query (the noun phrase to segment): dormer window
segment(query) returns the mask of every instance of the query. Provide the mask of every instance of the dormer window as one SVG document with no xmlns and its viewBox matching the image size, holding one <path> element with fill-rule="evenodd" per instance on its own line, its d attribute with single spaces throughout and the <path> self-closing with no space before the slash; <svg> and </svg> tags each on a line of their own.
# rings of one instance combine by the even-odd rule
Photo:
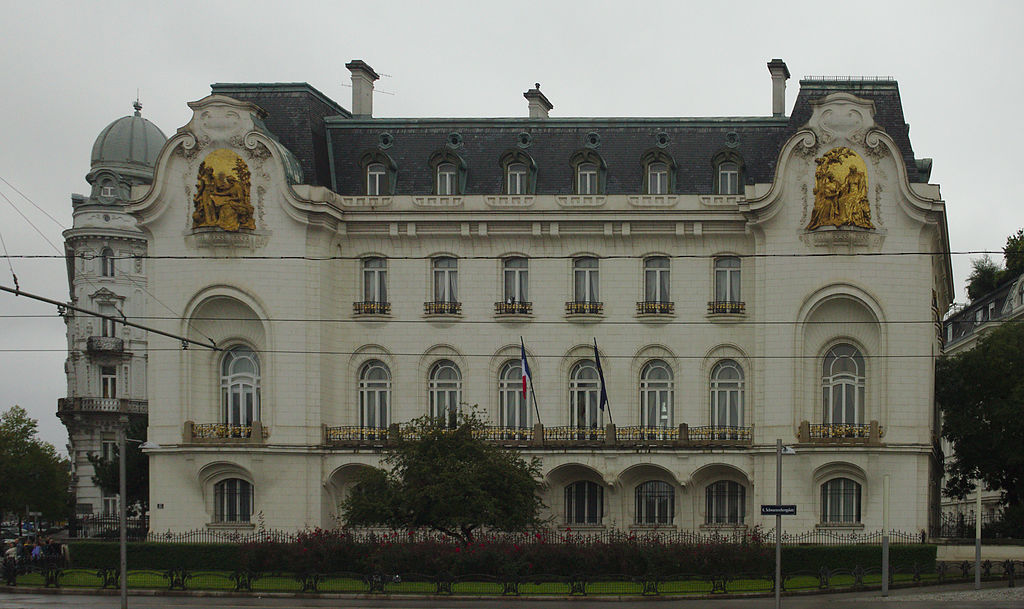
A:
<svg viewBox="0 0 1024 609">
<path fill-rule="evenodd" d="M 663 148 L 653 148 L 644 153 L 641 158 L 641 164 L 643 168 L 643 182 L 641 186 L 642 194 L 655 195 L 668 195 L 674 190 L 673 177 L 676 171 L 676 167 L 673 159 Z"/>
<path fill-rule="evenodd" d="M 433 154 L 429 160 L 434 176 L 434 194 L 440 196 L 454 196 L 464 194 L 467 168 L 462 158 L 449 149 L 443 149 Z"/>
<path fill-rule="evenodd" d="M 718 168 L 718 188 L 719 194 L 723 194 L 730 195 L 738 193 L 739 168 L 737 164 L 732 162 L 726 162 L 720 164 Z"/>
<path fill-rule="evenodd" d="M 527 188 L 527 165 L 520 163 L 513 163 L 508 165 L 507 172 L 507 194 L 512 195 L 519 195 L 526 194 Z"/>
<path fill-rule="evenodd" d="M 668 166 L 664 163 L 653 163 L 648 166 L 647 180 L 648 194 L 657 195 L 667 194 L 668 190 Z"/>
<path fill-rule="evenodd" d="M 591 150 L 581 150 L 573 155 L 570 161 L 574 169 L 575 185 L 574 183 L 575 194 L 582 195 L 592 195 L 603 194 L 604 190 L 605 165 L 602 158 L 595 152 Z"/>
<path fill-rule="evenodd" d="M 363 155 L 360 160 L 367 196 L 388 196 L 393 195 L 397 173 L 397 166 L 387 154 L 379 151 L 372 151 Z"/>
<path fill-rule="evenodd" d="M 597 194 L 598 190 L 598 165 L 591 163 L 584 163 L 578 166 L 577 175 L 577 193 L 583 195 L 590 195 Z"/>
<path fill-rule="evenodd" d="M 502 169 L 503 177 L 503 193 L 509 195 L 525 195 L 534 193 L 536 166 L 533 160 L 527 153 L 520 149 L 509 149 L 499 157 L 499 163 Z"/>
<path fill-rule="evenodd" d="M 372 163 L 367 168 L 367 196 L 379 196 L 385 192 L 386 182 L 386 170 L 384 165 L 380 163 Z"/>
<path fill-rule="evenodd" d="M 454 164 L 448 163 L 441 163 L 437 169 L 437 195 L 447 196 L 455 194 L 456 190 L 456 169 Z"/>
<path fill-rule="evenodd" d="M 102 185 L 100 189 L 100 196 L 107 198 L 113 198 L 115 195 L 115 188 L 108 182 Z"/>
</svg>

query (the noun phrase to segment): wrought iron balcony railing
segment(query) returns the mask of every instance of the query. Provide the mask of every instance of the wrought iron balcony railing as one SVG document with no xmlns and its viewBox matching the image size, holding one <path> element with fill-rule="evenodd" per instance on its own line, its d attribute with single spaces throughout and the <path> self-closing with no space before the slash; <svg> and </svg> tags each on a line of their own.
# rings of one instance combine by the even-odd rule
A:
<svg viewBox="0 0 1024 609">
<path fill-rule="evenodd" d="M 231 444 L 242 443 L 259 444 L 269 437 L 269 428 L 263 425 L 261 421 L 255 420 L 247 425 L 241 425 L 218 423 L 196 423 L 192 421 L 186 421 L 184 425 L 183 438 L 184 443 L 220 443 Z"/>
<path fill-rule="evenodd" d="M 801 443 L 878 445 L 884 434 L 884 430 L 878 421 L 872 420 L 867 423 L 845 424 L 828 423 L 818 424 L 813 424 L 806 421 L 801 422 L 798 433 L 798 439 Z"/>
<path fill-rule="evenodd" d="M 461 314 L 462 310 L 462 306 L 461 302 L 432 301 L 424 302 L 424 313 L 430 315 L 452 315 Z"/>
<path fill-rule="evenodd" d="M 62 398 L 58 400 L 58 412 L 103 412 L 137 414 L 145 414 L 148 409 L 148 402 L 144 400 L 117 398 L 76 397 L 72 398 Z"/>
<path fill-rule="evenodd" d="M 595 315 L 603 313 L 603 303 L 594 301 L 570 301 L 565 303 L 565 309 L 567 314 L 588 314 Z"/>
<path fill-rule="evenodd" d="M 698 426 L 688 428 L 688 438 L 690 442 L 705 442 L 728 441 L 750 443 L 752 439 L 752 427 L 734 426 Z"/>
<path fill-rule="evenodd" d="M 710 314 L 745 314 L 745 302 L 735 301 L 709 301 L 707 305 L 707 312 Z"/>
<path fill-rule="evenodd" d="M 501 315 L 527 315 L 532 314 L 532 302 L 495 302 L 495 313 Z"/>
<path fill-rule="evenodd" d="M 384 442 L 388 440 L 389 436 L 389 427 L 381 427 L 344 426 L 331 426 L 325 428 L 325 439 L 328 443 L 335 442 Z"/>
<path fill-rule="evenodd" d="M 809 424 L 810 438 L 865 438 L 869 437 L 870 425 L 866 424 Z"/>
<path fill-rule="evenodd" d="M 670 314 L 674 313 L 674 302 L 654 301 L 641 301 L 636 303 L 636 312 L 641 315 L 662 314 Z"/>
<path fill-rule="evenodd" d="M 90 336 L 87 340 L 86 348 L 89 353 L 122 353 L 124 350 L 124 343 L 123 339 L 115 337 L 95 336 Z"/>
<path fill-rule="evenodd" d="M 386 315 L 391 313 L 391 304 L 388 302 L 362 301 L 364 302 L 353 302 L 353 312 L 357 315 Z"/>
<path fill-rule="evenodd" d="M 545 442 L 553 441 L 558 442 L 573 441 L 600 442 L 604 441 L 606 431 L 604 427 L 587 427 L 565 426 L 559 426 L 557 427 L 545 427 L 543 437 Z"/>
<path fill-rule="evenodd" d="M 668 441 L 678 441 L 680 437 L 680 430 L 679 426 L 667 427 L 635 426 L 616 427 L 616 437 L 618 441 L 623 442 Z"/>
</svg>

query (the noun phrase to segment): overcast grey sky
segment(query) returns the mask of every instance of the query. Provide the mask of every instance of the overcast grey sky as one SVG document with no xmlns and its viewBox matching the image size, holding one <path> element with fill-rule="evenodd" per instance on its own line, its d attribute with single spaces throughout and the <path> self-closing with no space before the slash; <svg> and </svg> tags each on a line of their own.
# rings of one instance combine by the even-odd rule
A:
<svg viewBox="0 0 1024 609">
<path fill-rule="evenodd" d="M 351 107 L 347 61 L 359 57 L 388 77 L 379 81 L 373 107 L 376 116 L 526 116 L 523 92 L 538 80 L 555 107 L 551 116 L 751 116 L 771 114 L 770 79 L 764 63 L 776 56 L 786 61 L 793 76 L 786 93 L 789 113 L 802 75 L 889 75 L 898 80 L 916 157 L 933 157 L 932 182 L 942 185 L 953 251 L 1001 249 L 1007 235 L 1024 225 L 1016 197 L 1007 193 L 1021 173 L 1009 149 L 1024 140 L 1019 111 L 1022 89 L 1022 2 L 961 1 L 755 2 L 556 2 L 276 2 L 7 2 L 0 28 L 0 67 L 5 89 L 0 97 L 0 175 L 67 228 L 71 222 L 70 193 L 85 191 L 92 142 L 103 126 L 128 113 L 139 89 L 145 115 L 169 135 L 191 118 L 186 103 L 206 96 L 213 82 L 308 82 L 346 107 Z M 18 403 L 39 419 L 43 437 L 64 451 L 67 435 L 55 415 L 57 398 L 65 395 L 65 330 L 53 307 L 0 293 L 0 411 Z M 0 231 L 11 254 L 55 254 L 62 249 L 61 228 L 1 181 L 0 190 L 45 236 L 46 241 L 0 196 Z M 57 299 L 69 297 L 63 259 L 13 259 L 22 289 Z M 970 257 L 953 255 L 959 302 Z M 0 285 L 11 286 L 10 269 L 2 263 Z"/>
</svg>

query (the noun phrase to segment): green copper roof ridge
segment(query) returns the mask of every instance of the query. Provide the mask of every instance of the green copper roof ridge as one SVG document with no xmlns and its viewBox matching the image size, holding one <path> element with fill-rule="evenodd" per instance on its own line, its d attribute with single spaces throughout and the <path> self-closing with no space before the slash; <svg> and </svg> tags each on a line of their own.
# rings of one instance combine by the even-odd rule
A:
<svg viewBox="0 0 1024 609">
<path fill-rule="evenodd" d="M 756 116 L 738 117 L 570 117 L 548 118 L 513 117 L 452 117 L 448 118 L 434 117 L 385 117 L 369 118 L 365 117 L 351 118 L 336 116 L 329 116 L 324 119 L 329 126 L 356 126 L 379 125 L 392 123 L 413 125 L 422 124 L 488 124 L 527 125 L 539 127 L 547 126 L 610 125 L 621 122 L 625 127 L 634 124 L 659 124 L 669 126 L 673 124 L 684 124 L 690 126 L 736 124 L 759 126 L 783 126 L 788 124 L 789 117 Z"/>
</svg>

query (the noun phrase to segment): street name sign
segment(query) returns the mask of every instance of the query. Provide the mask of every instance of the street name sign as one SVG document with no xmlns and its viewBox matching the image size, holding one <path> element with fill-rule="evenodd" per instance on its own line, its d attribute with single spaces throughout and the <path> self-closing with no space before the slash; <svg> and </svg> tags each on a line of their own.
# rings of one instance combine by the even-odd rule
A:
<svg viewBox="0 0 1024 609">
<path fill-rule="evenodd" d="M 784 504 L 777 505 L 763 504 L 761 506 L 761 515 L 796 515 L 796 505 Z"/>
</svg>

